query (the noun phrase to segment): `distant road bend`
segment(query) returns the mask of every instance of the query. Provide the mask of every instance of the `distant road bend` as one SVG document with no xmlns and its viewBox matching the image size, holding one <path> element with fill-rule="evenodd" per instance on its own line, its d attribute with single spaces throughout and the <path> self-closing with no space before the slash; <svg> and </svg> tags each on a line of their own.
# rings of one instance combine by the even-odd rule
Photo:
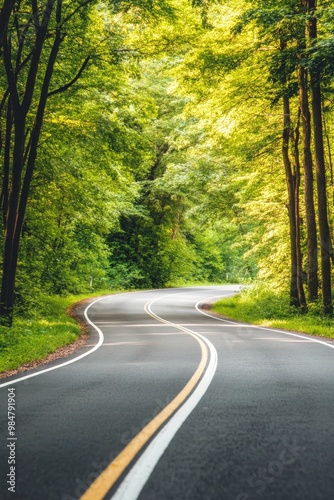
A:
<svg viewBox="0 0 334 500">
<path fill-rule="evenodd" d="M 89 343 L 71 356 L 6 380 L 0 386 L 1 441 L 0 454 L 1 485 L 0 498 L 20 500 L 216 500 L 332 500 L 334 489 L 334 427 L 334 343 L 329 340 L 245 325 L 215 317 L 200 308 L 200 304 L 236 293 L 239 286 L 212 286 L 148 291 L 112 295 L 91 302 L 84 314 L 93 329 Z M 9 438 L 7 424 L 8 395 L 14 389 L 16 405 L 16 442 Z M 10 491 L 10 444 L 15 458 L 15 492 Z"/>
</svg>

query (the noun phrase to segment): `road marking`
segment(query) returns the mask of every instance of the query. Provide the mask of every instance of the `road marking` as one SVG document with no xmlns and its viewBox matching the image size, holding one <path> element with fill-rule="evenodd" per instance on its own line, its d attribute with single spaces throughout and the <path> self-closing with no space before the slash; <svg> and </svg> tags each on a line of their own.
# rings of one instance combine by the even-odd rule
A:
<svg viewBox="0 0 334 500">
<path fill-rule="evenodd" d="M 101 347 L 106 347 L 124 345 L 146 345 L 150 343 L 149 341 L 139 341 L 137 342 L 133 341 L 129 341 L 127 342 L 120 342 L 108 343 L 104 342 Z M 84 346 L 89 347 L 91 347 L 95 345 L 93 344 L 87 344 Z"/>
<path fill-rule="evenodd" d="M 312 341 L 308 340 L 301 340 L 277 338 L 269 338 L 263 337 L 261 338 L 256 338 L 240 339 L 232 340 L 228 339 L 229 344 L 230 343 L 244 343 L 255 340 L 260 341 L 275 341 L 287 343 L 309 343 Z"/>
<path fill-rule="evenodd" d="M 151 343 L 148 341 L 125 341 L 123 342 L 105 343 L 103 343 L 102 347 L 118 346 L 123 345 L 148 345 Z"/>
<path fill-rule="evenodd" d="M 121 328 L 126 327 L 130 328 L 134 327 L 139 328 L 153 328 L 160 327 L 165 328 L 172 325 L 151 323 L 149 324 L 124 324 L 120 322 L 96 322 L 96 325 L 106 328 Z M 206 323 L 179 323 L 179 326 L 183 326 L 186 327 L 191 326 L 202 327 L 213 326 L 212 324 Z M 228 327 L 247 326 L 251 328 L 257 328 L 257 325 L 236 324 L 234 325 L 226 324 L 217 325 L 222 328 L 224 327 Z"/>
<path fill-rule="evenodd" d="M 160 325 L 160 324 L 157 325 L 156 323 L 144 324 L 124 324 L 121 322 L 97 322 L 94 324 L 98 325 L 102 325 L 104 327 L 137 327 L 135 328 L 142 327 L 146 327 L 144 328 L 151 327 L 165 327 L 164 323 Z"/>
<path fill-rule="evenodd" d="M 226 322 L 237 326 L 249 328 L 256 328 L 260 330 L 273 332 L 275 333 L 279 333 L 290 336 L 306 340 L 311 342 L 318 343 L 331 348 L 334 349 L 334 341 L 332 344 L 327 342 L 302 335 L 289 332 L 282 330 L 265 327 L 254 325 L 242 324 L 235 321 L 229 320 L 223 319 L 225 318 L 220 318 L 213 314 L 210 314 L 200 309 L 200 305 L 211 299 L 218 297 L 218 296 L 208 298 L 206 301 L 201 301 L 196 304 L 196 309 L 202 314 L 216 320 Z M 224 297 L 219 296 L 222 298 Z"/>
<path fill-rule="evenodd" d="M 113 299 L 113 298 L 121 295 L 124 296 L 128 295 L 139 294 L 143 291 L 134 291 L 130 292 L 120 293 L 108 295 L 103 296 L 95 300 L 90 304 L 87 307 L 84 312 L 85 320 L 99 333 L 99 338 L 98 342 L 94 346 L 94 348 L 72 359 L 58 365 L 45 369 L 39 371 L 34 373 L 11 380 L 2 384 L 0 384 L 0 388 L 6 387 L 18 382 L 24 381 L 26 380 L 66 366 L 76 362 L 89 355 L 96 351 L 102 345 L 104 341 L 104 337 L 102 331 L 89 319 L 88 314 L 88 309 L 96 303 L 105 299 Z M 155 292 L 159 290 L 149 290 L 146 292 Z"/>
<path fill-rule="evenodd" d="M 264 336 L 265 337 L 255 337 L 248 340 L 252 340 L 269 341 L 285 342 L 288 343 L 308 343 L 312 342 L 311 340 L 297 339 L 292 339 L 268 337 Z"/>
<path fill-rule="evenodd" d="M 182 324 L 182 326 L 193 326 L 207 328 L 207 327 L 211 327 L 218 328 L 216 327 L 223 328 L 235 328 L 240 327 L 240 326 L 244 328 L 246 327 L 253 328 L 257 328 L 257 327 L 253 325 L 249 325 L 243 324 L 242 325 L 238 324 L 220 324 L 218 325 L 214 324 L 199 323 L 197 324 Z M 211 318 L 215 318 L 213 315 Z"/>
<path fill-rule="evenodd" d="M 122 294 L 115 294 L 98 298 L 89 305 L 87 307 L 84 312 L 85 318 L 88 323 L 98 332 L 99 336 L 98 344 L 97 342 L 92 349 L 82 354 L 77 357 L 55 366 L 38 371 L 15 379 L 11 379 L 10 381 L 0 384 L 0 388 L 12 385 L 12 384 L 24 381 L 29 379 L 66 366 L 76 362 L 87 356 L 91 354 L 99 348 L 103 344 L 104 338 L 102 331 L 88 318 L 88 309 L 96 303 L 105 299 L 109 299 L 120 295 L 139 294 L 143 291 L 137 291 L 135 292 L 129 292 Z M 150 290 L 147 292 L 156 292 L 160 290 Z M 90 347 L 92 345 L 86 345 L 86 347 Z M 222 295 L 219 295 L 220 298 L 223 298 Z M 159 291 L 167 291 L 168 289 L 164 290 Z M 128 325 L 131 326 L 136 326 L 134 325 Z"/>
<path fill-rule="evenodd" d="M 145 305 L 145 311 L 156 320 L 169 326 L 173 326 L 195 338 L 201 349 L 201 361 L 192 377 L 179 394 L 151 421 L 142 429 L 94 482 L 81 498 L 81 500 L 102 500 L 121 475 L 148 441 L 156 434 L 152 441 L 130 470 L 112 498 L 116 500 L 133 500 L 137 498 L 163 453 L 181 426 L 202 398 L 210 384 L 217 368 L 217 353 L 211 342 L 201 335 L 180 325 L 168 321 L 153 313 L 151 309 L 152 304 L 158 300 L 171 297 L 169 295 L 152 300 Z M 156 433 L 162 426 L 162 430 Z M 169 418 L 168 424 L 164 425 Z"/>
<path fill-rule="evenodd" d="M 97 299 L 87 306 L 84 312 L 85 320 L 99 333 L 99 339 L 92 349 L 80 355 L 73 359 L 67 361 L 55 366 L 45 369 L 33 373 L 7 382 L 0 385 L 0 388 L 8 386 L 18 382 L 24 381 L 33 377 L 38 376 L 57 369 L 62 368 L 73 363 L 78 361 L 87 356 L 91 354 L 101 347 L 102 343 L 103 345 L 104 337 L 102 331 L 89 319 L 88 314 L 88 310 L 95 304 L 100 301 L 109 297 L 115 297 L 112 295 L 110 296 L 104 296 Z"/>
</svg>

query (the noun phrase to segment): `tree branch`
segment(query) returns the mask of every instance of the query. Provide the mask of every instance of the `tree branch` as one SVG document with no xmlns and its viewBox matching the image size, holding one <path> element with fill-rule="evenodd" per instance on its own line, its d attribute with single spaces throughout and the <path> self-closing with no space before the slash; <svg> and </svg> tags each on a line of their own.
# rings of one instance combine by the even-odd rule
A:
<svg viewBox="0 0 334 500">
<path fill-rule="evenodd" d="M 38 12 L 37 0 L 33 0 L 31 1 L 32 7 L 32 13 L 34 22 L 36 27 L 38 27 L 40 26 Z"/>
<path fill-rule="evenodd" d="M 19 35 L 19 28 L 17 22 L 17 16 L 15 16 L 15 23 L 17 27 L 18 39 L 19 46 L 18 48 L 16 60 L 16 76 L 22 68 L 22 64 L 20 63 L 24 45 L 25 38 L 27 34 L 32 21 L 33 20 L 29 19 L 23 31 L 22 36 Z M 32 50 L 29 55 L 29 59 L 25 58 L 25 65 L 27 61 L 27 59 L 28 61 L 32 54 Z"/>
<path fill-rule="evenodd" d="M 1 47 L 4 41 L 4 37 L 7 30 L 9 19 L 14 6 L 14 1 L 16 0 L 5 0 L 0 12 L 0 45 Z"/>
<path fill-rule="evenodd" d="M 37 22 L 36 27 L 36 34 L 33 53 L 32 54 L 31 62 L 27 77 L 24 95 L 22 103 L 22 108 L 25 113 L 27 113 L 31 104 L 33 98 L 41 56 L 45 41 L 51 12 L 54 4 L 54 0 L 48 0 L 43 16 L 43 20 L 42 23 Z M 34 17 L 35 15 L 35 1 L 32 1 L 33 5 Z"/>
<path fill-rule="evenodd" d="M 77 8 L 63 20 L 62 24 L 64 24 L 70 20 L 78 11 L 90 3 L 91 3 L 95 0 L 85 0 L 84 2 L 80 4 Z"/>
<path fill-rule="evenodd" d="M 20 72 L 29 61 L 32 55 L 32 51 L 33 52 L 32 50 L 25 58 L 15 72 L 15 82 L 17 77 Z M 10 91 L 9 87 L 7 87 L 2 98 L 0 102 L 0 117 L 1 115 L 3 110 Z"/>
<path fill-rule="evenodd" d="M 76 83 L 76 82 L 80 77 L 87 66 L 92 56 L 90 55 L 88 56 L 87 56 L 79 70 L 75 77 L 69 82 L 63 86 L 48 93 L 48 97 L 64 92 L 69 89 L 72 85 Z"/>
<path fill-rule="evenodd" d="M 4 35 L 3 47 L 4 61 L 5 68 L 9 87 L 9 91 L 13 105 L 15 111 L 20 107 L 20 103 L 16 83 L 16 79 L 11 59 L 11 49 L 9 41 L 7 37 L 7 31 Z"/>
</svg>

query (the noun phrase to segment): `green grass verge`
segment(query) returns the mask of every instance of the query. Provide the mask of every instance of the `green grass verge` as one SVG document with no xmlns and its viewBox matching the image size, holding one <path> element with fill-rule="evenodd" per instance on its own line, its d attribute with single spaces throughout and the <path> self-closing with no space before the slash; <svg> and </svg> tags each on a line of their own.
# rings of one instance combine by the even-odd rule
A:
<svg viewBox="0 0 334 500">
<path fill-rule="evenodd" d="M 86 298 L 115 293 L 110 291 L 101 291 L 90 295 L 83 295 L 63 297 L 53 296 L 41 296 L 38 302 L 38 310 L 29 313 L 29 319 L 21 317 L 14 318 L 13 327 L 9 328 L 0 326 L 0 373 L 17 368 L 23 364 L 42 359 L 59 348 L 64 346 L 73 342 L 79 337 L 80 331 L 80 327 L 76 321 L 67 315 L 66 311 L 75 303 Z"/>
<path fill-rule="evenodd" d="M 235 320 L 266 327 L 270 327 L 305 333 L 330 338 L 334 338 L 334 320 L 322 317 L 320 304 L 311 304 L 307 313 L 303 314 L 296 311 L 297 310 L 289 305 L 289 297 L 274 290 L 263 290 L 260 286 L 256 286 L 248 290 L 244 290 L 239 294 L 234 297 L 221 300 L 213 305 L 212 310 L 224 316 Z"/>
<path fill-rule="evenodd" d="M 121 292 L 125 290 L 102 290 L 89 295 L 87 294 L 66 297 L 52 296 L 46 296 L 42 295 L 34 299 L 30 308 L 24 315 L 16 316 L 12 327 L 8 328 L 0 326 L 0 373 L 10 370 L 14 370 L 24 364 L 42 359 L 59 348 L 74 342 L 79 337 L 80 331 L 80 327 L 77 322 L 65 312 L 74 304 L 87 298 L 92 298 L 98 296 Z M 195 286 L 201 286 L 197 282 Z"/>
</svg>

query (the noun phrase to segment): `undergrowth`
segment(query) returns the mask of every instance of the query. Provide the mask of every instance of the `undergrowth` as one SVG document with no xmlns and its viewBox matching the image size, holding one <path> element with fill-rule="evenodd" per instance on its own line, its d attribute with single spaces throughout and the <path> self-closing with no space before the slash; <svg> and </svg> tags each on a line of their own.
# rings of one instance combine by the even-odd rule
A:
<svg viewBox="0 0 334 500">
<path fill-rule="evenodd" d="M 330 318 L 323 317 L 321 311 L 321 303 L 316 303 L 310 304 L 306 313 L 298 312 L 297 308 L 289 306 L 289 295 L 281 292 L 258 286 L 244 290 L 239 294 L 231 298 L 224 299 L 217 302 L 213 305 L 212 310 L 217 313 L 235 320 L 258 325 L 266 327 L 270 327 L 311 334 L 329 338 L 334 338 L 334 321 Z"/>
<path fill-rule="evenodd" d="M 59 348 L 64 346 L 73 342 L 79 337 L 80 331 L 80 327 L 76 321 L 68 315 L 66 311 L 75 303 L 88 297 L 87 295 L 69 296 L 65 297 L 40 295 L 38 302 L 38 306 L 32 310 L 27 311 L 25 315 L 17 315 L 14 320 L 12 328 L 0 326 L 0 373 L 9 370 L 13 370 L 26 363 L 42 359 Z M 113 293 L 109 291 L 101 291 L 90 296 L 95 296 Z"/>
</svg>

